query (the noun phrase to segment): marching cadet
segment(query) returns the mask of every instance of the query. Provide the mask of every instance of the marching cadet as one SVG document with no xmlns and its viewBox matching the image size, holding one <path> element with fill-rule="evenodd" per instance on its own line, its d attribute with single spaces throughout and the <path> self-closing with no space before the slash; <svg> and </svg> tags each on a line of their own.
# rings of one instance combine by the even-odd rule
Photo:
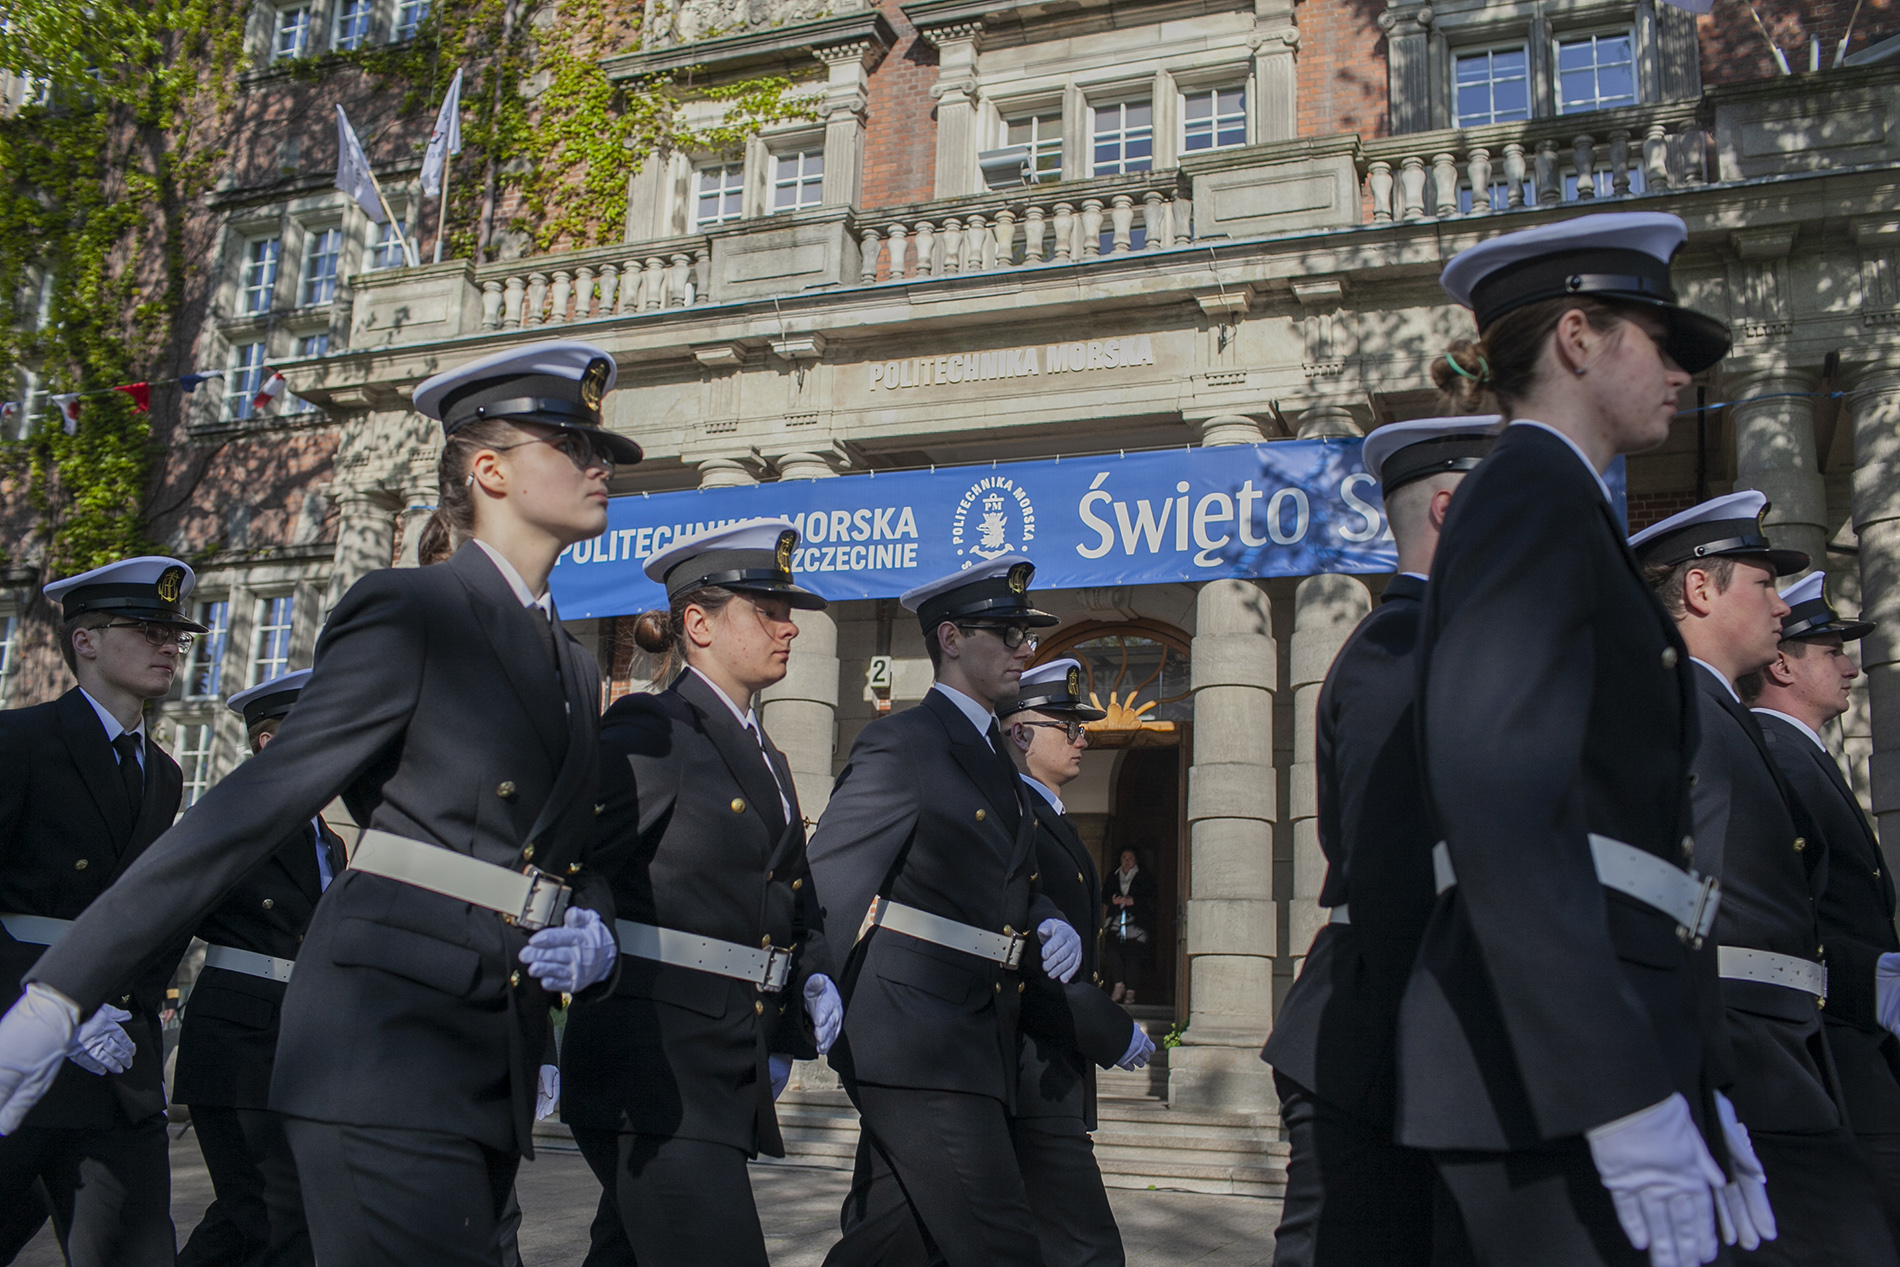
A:
<svg viewBox="0 0 1900 1267">
<path fill-rule="evenodd" d="M 42 955 L 176 817 L 183 787 L 179 766 L 155 744 L 144 721 L 144 704 L 167 695 L 184 650 L 204 627 L 186 616 L 196 576 L 188 565 L 170 557 L 142 555 L 47 585 L 46 596 L 61 605 L 61 653 L 78 684 L 53 702 L 0 714 L 0 907 L 0 959 L 19 1011 L 38 1015 L 43 1005 L 25 981 Z M 175 1250 L 158 1013 L 187 939 L 172 933 L 102 981 L 83 1026 L 77 1010 L 63 1013 L 62 1042 L 45 1048 L 40 1070 L 44 1100 L 30 1115 L 12 1117 L 0 1146 L 0 1261 L 9 1263 L 45 1219 L 34 1182 L 44 1182 L 61 1247 L 71 1264 L 171 1264 Z"/>
<path fill-rule="evenodd" d="M 1895 1264 L 1897 1260 L 1871 1178 L 1861 1161 L 1839 1101 L 1839 1087 L 1820 1014 L 1828 992 L 1817 906 L 1827 882 L 1828 852 L 1779 774 L 1759 727 L 1734 688 L 1735 680 L 1774 661 L 1787 606 L 1776 593 L 1776 578 L 1807 567 L 1807 554 L 1773 548 L 1758 522 L 1768 503 L 1760 492 L 1742 491 L 1705 502 L 1635 534 L 1630 545 L 1653 589 L 1678 626 L 1698 677 L 1700 742 L 1692 768 L 1693 861 L 1722 885 L 1722 901 L 1713 929 L 1732 1054 L 1733 1096 L 1764 1167 L 1779 1238 L 1752 1257 L 1753 1262 Z"/>
<path fill-rule="evenodd" d="M 1754 714 L 1775 764 L 1806 813 L 1810 848 L 1826 853 L 1826 877 L 1818 908 L 1827 1000 L 1821 1015 L 1839 1081 L 1839 1098 L 1879 1192 L 1890 1230 L 1900 1239 L 1900 1043 L 1884 1025 L 1887 1009 L 1882 1008 L 1900 974 L 1900 937 L 1895 936 L 1895 890 L 1869 819 L 1820 735 L 1827 724 L 1848 709 L 1850 685 L 1860 672 L 1844 647 L 1875 629 L 1873 622 L 1841 618 L 1826 598 L 1824 572 L 1811 572 L 1780 595 L 1791 611 L 1782 618 L 1776 659 L 1761 670 L 1738 677 L 1737 689 Z M 1777 1178 L 1772 1154 L 1767 1160 L 1771 1186 Z"/>
<path fill-rule="evenodd" d="M 634 625 L 638 644 L 677 672 L 664 692 L 629 694 L 609 709 L 602 722 L 601 842 L 593 866 L 612 884 L 622 967 L 611 997 L 571 1015 L 564 1040 L 564 1118 L 602 1187 L 588 1264 L 767 1267 L 765 1244 L 747 1172 L 748 1157 L 785 1155 L 772 1102 L 796 1055 L 810 1057 L 830 1049 L 844 1015 L 831 977 L 818 900 L 805 855 L 805 830 L 788 764 L 755 717 L 753 697 L 785 676 L 796 628 L 792 610 L 823 610 L 826 600 L 795 583 L 789 565 L 799 537 L 789 520 L 768 518 L 704 533 L 654 554 L 644 571 L 668 590 L 669 610 L 647 612 Z"/>
<path fill-rule="evenodd" d="M 1441 844 L 1432 850 L 1438 896 L 1399 1013 L 1399 1142 L 1430 1150 L 1480 1265 L 1628 1263 L 1631 1245 L 1658 1267 L 1713 1261 L 1719 1232 L 1751 1244 L 1774 1231 L 1744 1132 L 1721 1129 L 1725 1042 L 1714 982 L 1714 888 L 1688 869 L 1690 765 L 1696 742 L 1695 686 L 1680 636 L 1631 559 L 1603 475 L 1617 455 L 1650 449 L 1666 439 L 1680 388 L 1726 353 L 1730 338 L 1719 322 L 1676 305 L 1668 262 L 1687 234 L 1681 219 L 1657 212 L 1581 215 L 1481 242 L 1451 260 L 1440 280 L 1453 301 L 1474 309 L 1480 340 L 1456 342 L 1434 367 L 1434 381 L 1462 404 L 1493 398 L 1508 423 L 1487 459 L 1459 487 L 1435 554 L 1417 642 L 1420 760 L 1428 803 Z M 1732 1185 L 1714 1156 L 1726 1154 L 1738 1177 Z"/>
<path fill-rule="evenodd" d="M 1032 605 L 1028 589 L 1035 567 L 1022 556 L 1006 555 L 914 588 L 899 599 L 918 615 L 937 680 L 920 706 L 873 721 L 858 736 L 809 850 L 812 873 L 825 902 L 827 939 L 844 968 L 845 1021 L 831 1057 L 862 1117 L 857 1166 L 841 1220 L 846 1234 L 825 1260 L 829 1265 L 875 1263 L 915 1217 L 930 1251 L 954 1267 L 1042 1264 L 1038 1233 L 1010 1138 L 1008 1115 L 1016 1090 L 1016 1038 L 1024 953 L 1040 950 L 1042 971 L 1066 984 L 1081 964 L 1081 937 L 1036 885 L 1035 819 L 993 713 L 997 703 L 1011 697 L 1037 642 L 1030 630 L 1059 622 Z"/>
<path fill-rule="evenodd" d="M 300 700 L 266 749 L 223 780 L 123 876 L 28 973 L 27 995 L 0 1020 L 0 1131 L 12 1131 L 50 1083 L 78 1018 L 169 939 L 191 928 L 338 792 L 367 829 L 312 919 L 286 996 L 270 1105 L 285 1116 L 317 1260 L 326 1264 L 497 1264 L 497 1220 L 530 1137 L 552 997 L 569 992 L 582 1004 L 607 990 L 616 963 L 610 890 L 588 864 L 596 820 L 598 669 L 558 622 L 546 580 L 561 549 L 606 528 L 606 483 L 617 463 L 638 460 L 638 445 L 600 426 L 600 403 L 616 377 L 611 358 L 588 344 L 555 341 L 509 349 L 420 383 L 414 407 L 444 424 L 437 514 L 466 544 L 439 566 L 373 572 L 354 585 L 329 617 Z"/>
<path fill-rule="evenodd" d="M 1456 489 L 1490 449 L 1500 417 L 1490 415 L 1424 419 L 1387 425 L 1372 432 L 1362 451 L 1367 472 L 1381 484 L 1384 511 L 1398 550 L 1398 573 L 1387 584 L 1378 609 L 1358 624 L 1329 669 L 1318 702 L 1316 744 L 1319 843 L 1330 864 L 1318 902 L 1331 910 L 1287 996 L 1262 1056 L 1272 1065 L 1291 1151 L 1282 1217 L 1275 1235 L 1275 1267 L 1310 1267 L 1314 1264 L 1426 1265 L 1432 1258 L 1435 1177 L 1428 1154 L 1395 1143 L 1396 1067 L 1394 1041 L 1399 1005 L 1435 897 L 1431 859 L 1433 840 L 1419 782 L 1413 653 L 1434 552 Z"/>
<path fill-rule="evenodd" d="M 1144 1068 L 1155 1047 L 1150 1037 L 1097 984 L 1097 939 L 1086 937 L 1081 965 L 1072 981 L 1062 983 L 1037 970 L 1026 971 L 1019 1026 L 1016 1101 L 1009 1119 L 1011 1139 L 1037 1226 L 1045 1267 L 1118 1267 L 1126 1261 L 1120 1234 L 1094 1157 L 1089 1133 L 1096 1128 L 1096 1067 Z M 1088 742 L 1084 724 L 1107 716 L 1082 698 L 1079 662 L 1060 658 L 1021 673 L 1018 696 L 998 706 L 997 715 L 1022 766 L 1036 823 L 1035 865 L 1042 893 L 1056 904 L 1071 927 L 1090 928 L 1096 923 L 1098 887 L 1094 860 L 1065 811 L 1059 792 L 1080 774 L 1081 754 Z"/>
<path fill-rule="evenodd" d="M 282 1002 L 303 935 L 321 894 L 347 864 L 343 842 L 317 815 L 288 834 L 274 854 L 240 883 L 195 931 L 207 944 L 203 971 L 194 983 L 179 1037 L 172 1098 L 191 1109 L 193 1126 L 216 1196 L 178 1257 L 181 1267 L 258 1263 L 291 1264 L 313 1262 L 296 1169 L 280 1116 L 268 1107 Z M 253 755 L 263 750 L 293 706 L 311 672 L 302 669 L 234 694 L 226 706 L 243 717 Z"/>
</svg>

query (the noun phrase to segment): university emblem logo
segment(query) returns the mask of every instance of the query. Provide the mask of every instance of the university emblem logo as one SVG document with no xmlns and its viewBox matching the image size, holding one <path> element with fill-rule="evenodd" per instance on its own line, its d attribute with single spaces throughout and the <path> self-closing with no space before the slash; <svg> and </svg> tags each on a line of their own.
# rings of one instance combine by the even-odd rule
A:
<svg viewBox="0 0 1900 1267">
<path fill-rule="evenodd" d="M 155 583 L 155 590 L 158 598 L 166 604 L 174 604 L 179 600 L 186 571 L 182 567 L 174 565 L 164 569 Z"/>
<path fill-rule="evenodd" d="M 1010 477 L 992 474 L 978 480 L 959 500 L 953 514 L 951 537 L 958 554 L 966 557 L 963 566 L 971 566 L 975 559 L 992 560 L 1009 553 L 1026 551 L 1035 534 L 1035 509 L 1027 490 Z"/>
</svg>

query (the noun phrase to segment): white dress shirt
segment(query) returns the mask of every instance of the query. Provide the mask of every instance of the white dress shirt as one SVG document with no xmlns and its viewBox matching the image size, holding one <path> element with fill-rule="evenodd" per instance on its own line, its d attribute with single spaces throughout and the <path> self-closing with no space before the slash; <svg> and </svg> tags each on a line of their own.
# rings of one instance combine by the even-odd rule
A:
<svg viewBox="0 0 1900 1267">
<path fill-rule="evenodd" d="M 1039 793 L 1054 809 L 1058 815 L 1065 814 L 1065 807 L 1057 793 L 1038 780 L 1024 773 L 1021 777 L 1024 783 Z"/>
<path fill-rule="evenodd" d="M 1820 735 L 1799 719 L 1778 710 L 1768 708 L 1756 707 L 1750 711 L 1761 714 L 1777 717 L 1793 726 L 1810 739 L 1823 753 L 1827 753 L 1831 760 L 1832 756 Z"/>
<path fill-rule="evenodd" d="M 1708 662 L 1696 657 L 1690 656 L 1692 663 L 1699 665 L 1713 675 L 1725 688 L 1731 696 L 1738 704 L 1742 702 L 1733 684 L 1724 673 Z"/>
<path fill-rule="evenodd" d="M 1511 421 L 1510 426 L 1530 426 L 1543 430 L 1563 441 L 1586 467 L 1598 485 L 1606 501 L 1613 500 L 1607 483 L 1592 461 L 1579 445 L 1569 436 L 1562 431 L 1548 424 L 1528 419 L 1518 419 Z"/>
<path fill-rule="evenodd" d="M 145 767 L 145 722 L 142 714 L 138 724 L 129 731 L 98 701 L 81 687 L 82 695 L 95 711 L 105 731 L 109 744 L 114 742 L 121 734 L 131 733 L 139 737 L 139 742 L 135 751 L 141 773 Z"/>
<path fill-rule="evenodd" d="M 996 720 L 993 712 L 965 694 L 940 682 L 933 684 L 932 689 L 944 694 L 972 724 L 986 744 L 994 748 L 989 739 L 989 728 Z"/>
<path fill-rule="evenodd" d="M 789 822 L 792 815 L 791 806 L 784 789 L 779 783 L 777 772 L 765 747 L 763 737 L 757 724 L 755 711 L 749 707 L 742 712 L 737 704 L 715 683 L 695 666 L 688 665 L 689 670 L 701 679 L 728 708 L 742 727 L 750 733 L 758 744 L 767 769 L 778 789 L 783 817 Z"/>
</svg>

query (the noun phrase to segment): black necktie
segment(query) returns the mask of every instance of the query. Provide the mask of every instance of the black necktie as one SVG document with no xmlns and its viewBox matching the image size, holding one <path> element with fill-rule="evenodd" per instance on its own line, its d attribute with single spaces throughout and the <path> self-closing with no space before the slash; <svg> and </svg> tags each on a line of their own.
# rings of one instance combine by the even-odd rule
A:
<svg viewBox="0 0 1900 1267">
<path fill-rule="evenodd" d="M 138 818 L 142 807 L 143 778 L 138 756 L 139 736 L 130 732 L 124 732 L 111 742 L 118 759 L 120 776 L 134 821 Z"/>
<path fill-rule="evenodd" d="M 549 654 L 557 683 L 564 685 L 556 633 L 551 619 L 539 607 L 531 606 L 527 609 L 531 618 L 537 622 Z"/>
<path fill-rule="evenodd" d="M 992 718 L 987 734 L 990 745 L 1003 770 L 1006 779 L 1013 789 L 1019 778 L 1018 773 L 1004 746 L 1004 739 L 998 723 Z"/>
</svg>

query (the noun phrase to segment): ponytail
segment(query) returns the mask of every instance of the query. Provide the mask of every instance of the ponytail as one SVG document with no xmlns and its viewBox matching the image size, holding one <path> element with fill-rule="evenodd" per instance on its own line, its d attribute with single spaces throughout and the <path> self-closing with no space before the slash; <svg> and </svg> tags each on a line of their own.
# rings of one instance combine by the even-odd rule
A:
<svg viewBox="0 0 1900 1267">
<path fill-rule="evenodd" d="M 487 419 L 466 425 L 447 437 L 438 464 L 438 503 L 418 538 L 418 562 L 423 565 L 440 562 L 450 557 L 474 532 L 474 501 L 471 489 L 472 458 L 482 449 L 498 447 L 512 440 L 516 431 L 503 419 Z"/>
<path fill-rule="evenodd" d="M 698 606 L 710 616 L 716 617 L 737 594 L 735 590 L 717 586 L 704 586 L 684 593 L 672 599 L 668 610 L 650 610 L 640 614 L 633 622 L 632 638 L 639 650 L 658 658 L 652 675 L 655 682 L 664 682 L 686 663 L 684 625 L 684 611 L 689 606 Z"/>
</svg>

